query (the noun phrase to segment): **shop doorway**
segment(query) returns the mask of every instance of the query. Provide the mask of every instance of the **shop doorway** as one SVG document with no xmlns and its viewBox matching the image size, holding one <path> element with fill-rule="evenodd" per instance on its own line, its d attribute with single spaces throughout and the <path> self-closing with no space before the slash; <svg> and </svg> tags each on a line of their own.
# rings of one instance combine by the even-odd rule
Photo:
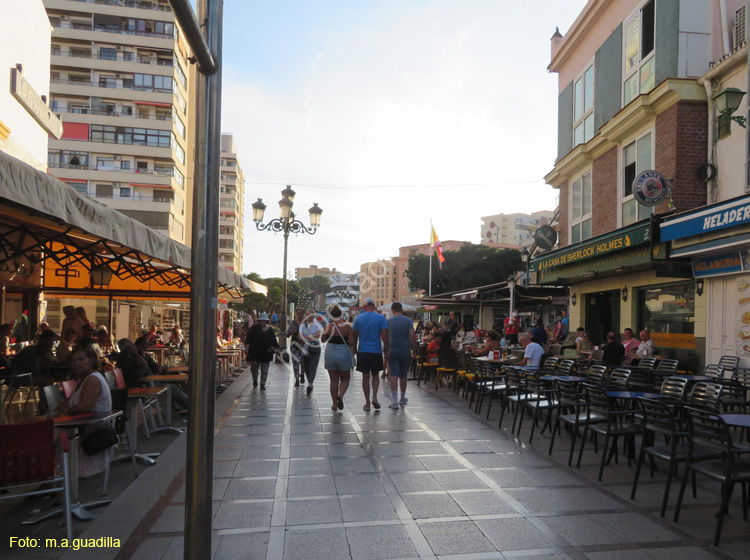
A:
<svg viewBox="0 0 750 560">
<path fill-rule="evenodd" d="M 619 335 L 620 317 L 620 290 L 613 290 L 597 293 L 585 294 L 585 329 L 589 334 L 589 338 L 595 345 L 602 345 L 606 343 L 606 336 L 608 332 L 612 331 Z M 578 328 L 572 324 L 570 329 Z"/>
</svg>

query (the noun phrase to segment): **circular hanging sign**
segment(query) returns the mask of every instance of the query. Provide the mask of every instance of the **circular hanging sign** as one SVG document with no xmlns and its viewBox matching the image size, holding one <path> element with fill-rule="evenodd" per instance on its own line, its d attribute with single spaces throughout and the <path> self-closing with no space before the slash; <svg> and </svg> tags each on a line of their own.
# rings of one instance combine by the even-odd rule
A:
<svg viewBox="0 0 750 560">
<path fill-rule="evenodd" d="M 551 227 L 546 225 L 538 228 L 534 234 L 534 239 L 537 245 L 543 249 L 548 250 L 553 248 L 557 241 L 557 231 Z"/>
<path fill-rule="evenodd" d="M 647 170 L 638 175 L 633 182 L 633 194 L 638 203 L 645 206 L 655 206 L 664 200 L 669 193 L 669 188 L 666 180 L 659 172 L 652 170 Z"/>
</svg>

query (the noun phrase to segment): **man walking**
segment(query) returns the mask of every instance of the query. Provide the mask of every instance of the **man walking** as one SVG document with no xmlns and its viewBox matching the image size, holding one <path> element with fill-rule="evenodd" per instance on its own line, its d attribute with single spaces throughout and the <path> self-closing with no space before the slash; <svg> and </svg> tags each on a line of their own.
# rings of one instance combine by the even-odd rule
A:
<svg viewBox="0 0 750 560">
<path fill-rule="evenodd" d="M 290 322 L 289 329 L 286 333 L 286 337 L 291 337 L 290 349 L 293 369 L 293 373 L 295 378 L 295 387 L 299 387 L 300 383 L 304 383 L 305 379 L 304 363 L 302 357 L 302 352 L 303 348 L 300 342 L 299 336 L 299 331 L 300 327 L 304 322 L 305 313 L 303 308 L 300 307 L 295 310 L 295 318 Z"/>
<path fill-rule="evenodd" d="M 409 401 L 406 396 L 407 378 L 408 373 L 411 368 L 412 359 L 417 356 L 417 341 L 412 320 L 403 315 L 403 305 L 399 302 L 394 302 L 391 306 L 392 316 L 387 322 L 389 346 L 388 363 L 388 370 L 392 395 L 392 403 L 389 408 L 398 410 L 399 404 L 404 405 Z M 398 401 L 398 386 L 400 382 L 401 398 Z"/>
<path fill-rule="evenodd" d="M 385 317 L 375 312 L 375 301 L 369 297 L 364 300 L 365 311 L 357 316 L 352 327 L 355 339 L 358 346 L 356 370 L 362 373 L 362 384 L 366 402 L 363 409 L 369 412 L 371 404 L 376 409 L 382 408 L 377 399 L 377 393 L 379 386 L 379 372 L 384 369 L 383 354 L 388 358 L 389 346 L 388 329 Z M 372 378 L 372 400 L 370 396 L 370 378 Z"/>
</svg>

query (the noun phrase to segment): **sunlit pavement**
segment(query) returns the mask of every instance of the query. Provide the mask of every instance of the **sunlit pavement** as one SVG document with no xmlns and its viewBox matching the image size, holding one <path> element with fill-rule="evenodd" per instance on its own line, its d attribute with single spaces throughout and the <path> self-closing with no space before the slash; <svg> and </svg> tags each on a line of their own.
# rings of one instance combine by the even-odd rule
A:
<svg viewBox="0 0 750 560">
<path fill-rule="evenodd" d="M 360 375 L 355 372 L 343 412 L 332 412 L 326 371 L 320 370 L 314 392 L 308 397 L 303 387 L 295 388 L 287 366 L 274 364 L 265 394 L 252 387 L 248 369 L 217 401 L 213 529 L 214 558 L 292 559 L 523 558 L 658 559 L 743 558 L 750 557 L 750 524 L 741 520 L 740 491 L 737 487 L 719 549 L 712 547 L 718 487 L 699 483 L 697 500 L 687 492 L 679 525 L 658 516 L 663 486 L 663 467 L 653 480 L 645 467 L 636 502 L 628 500 L 633 472 L 621 453 L 620 464 L 606 467 L 603 485 L 596 482 L 599 457 L 591 450 L 585 454 L 581 470 L 566 467 L 569 435 L 563 432 L 551 457 L 547 455 L 549 435 L 535 435 L 533 448 L 528 446 L 528 420 L 519 442 L 507 433 L 512 420 L 506 418 L 504 432 L 497 429 L 499 406 L 495 405 L 489 420 L 477 415 L 449 389 L 409 385 L 409 403 L 398 410 L 389 410 L 390 390 L 381 382 L 381 411 L 364 412 Z M 69 551 L 63 558 L 123 558 L 144 559 L 182 558 L 184 511 L 184 436 L 178 438 L 166 454 L 91 523 L 76 522 L 77 533 L 83 526 L 83 537 L 117 536 L 123 540 L 121 549 Z M 670 505 L 675 502 L 679 485 L 674 485 Z"/>
</svg>

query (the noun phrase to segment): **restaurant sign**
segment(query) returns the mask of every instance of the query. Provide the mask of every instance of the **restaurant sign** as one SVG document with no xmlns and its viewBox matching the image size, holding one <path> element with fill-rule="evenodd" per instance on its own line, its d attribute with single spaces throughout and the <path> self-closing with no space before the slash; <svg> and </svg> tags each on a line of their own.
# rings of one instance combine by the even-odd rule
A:
<svg viewBox="0 0 750 560">
<path fill-rule="evenodd" d="M 45 101 L 31 86 L 21 72 L 20 67 L 11 68 L 11 75 L 10 92 L 26 110 L 44 129 L 48 133 L 58 139 L 62 138 L 63 126 L 61 120 L 54 114 Z"/>
<path fill-rule="evenodd" d="M 665 220 L 660 227 L 660 240 L 664 242 L 701 234 L 738 225 L 750 223 L 750 196 L 745 196 L 718 205 Z"/>
<path fill-rule="evenodd" d="M 650 246 L 643 244 L 635 247 L 631 247 L 626 250 L 608 253 L 596 258 L 579 261 L 574 261 L 569 264 L 545 268 L 538 271 L 538 283 L 554 283 L 560 280 L 580 279 L 584 273 L 591 272 L 600 273 L 627 266 L 632 267 L 649 263 L 652 258 Z"/>
<path fill-rule="evenodd" d="M 695 278 L 737 273 L 743 272 L 742 254 L 738 251 L 731 252 L 704 257 L 694 258 L 692 261 L 693 274 Z"/>
<path fill-rule="evenodd" d="M 529 272 L 542 272 L 549 268 L 557 267 L 574 264 L 584 260 L 602 256 L 650 242 L 652 235 L 651 224 L 647 224 L 621 229 L 611 234 L 572 246 L 564 250 L 556 251 L 550 254 L 546 254 L 537 259 L 532 260 L 529 267 Z"/>
</svg>

